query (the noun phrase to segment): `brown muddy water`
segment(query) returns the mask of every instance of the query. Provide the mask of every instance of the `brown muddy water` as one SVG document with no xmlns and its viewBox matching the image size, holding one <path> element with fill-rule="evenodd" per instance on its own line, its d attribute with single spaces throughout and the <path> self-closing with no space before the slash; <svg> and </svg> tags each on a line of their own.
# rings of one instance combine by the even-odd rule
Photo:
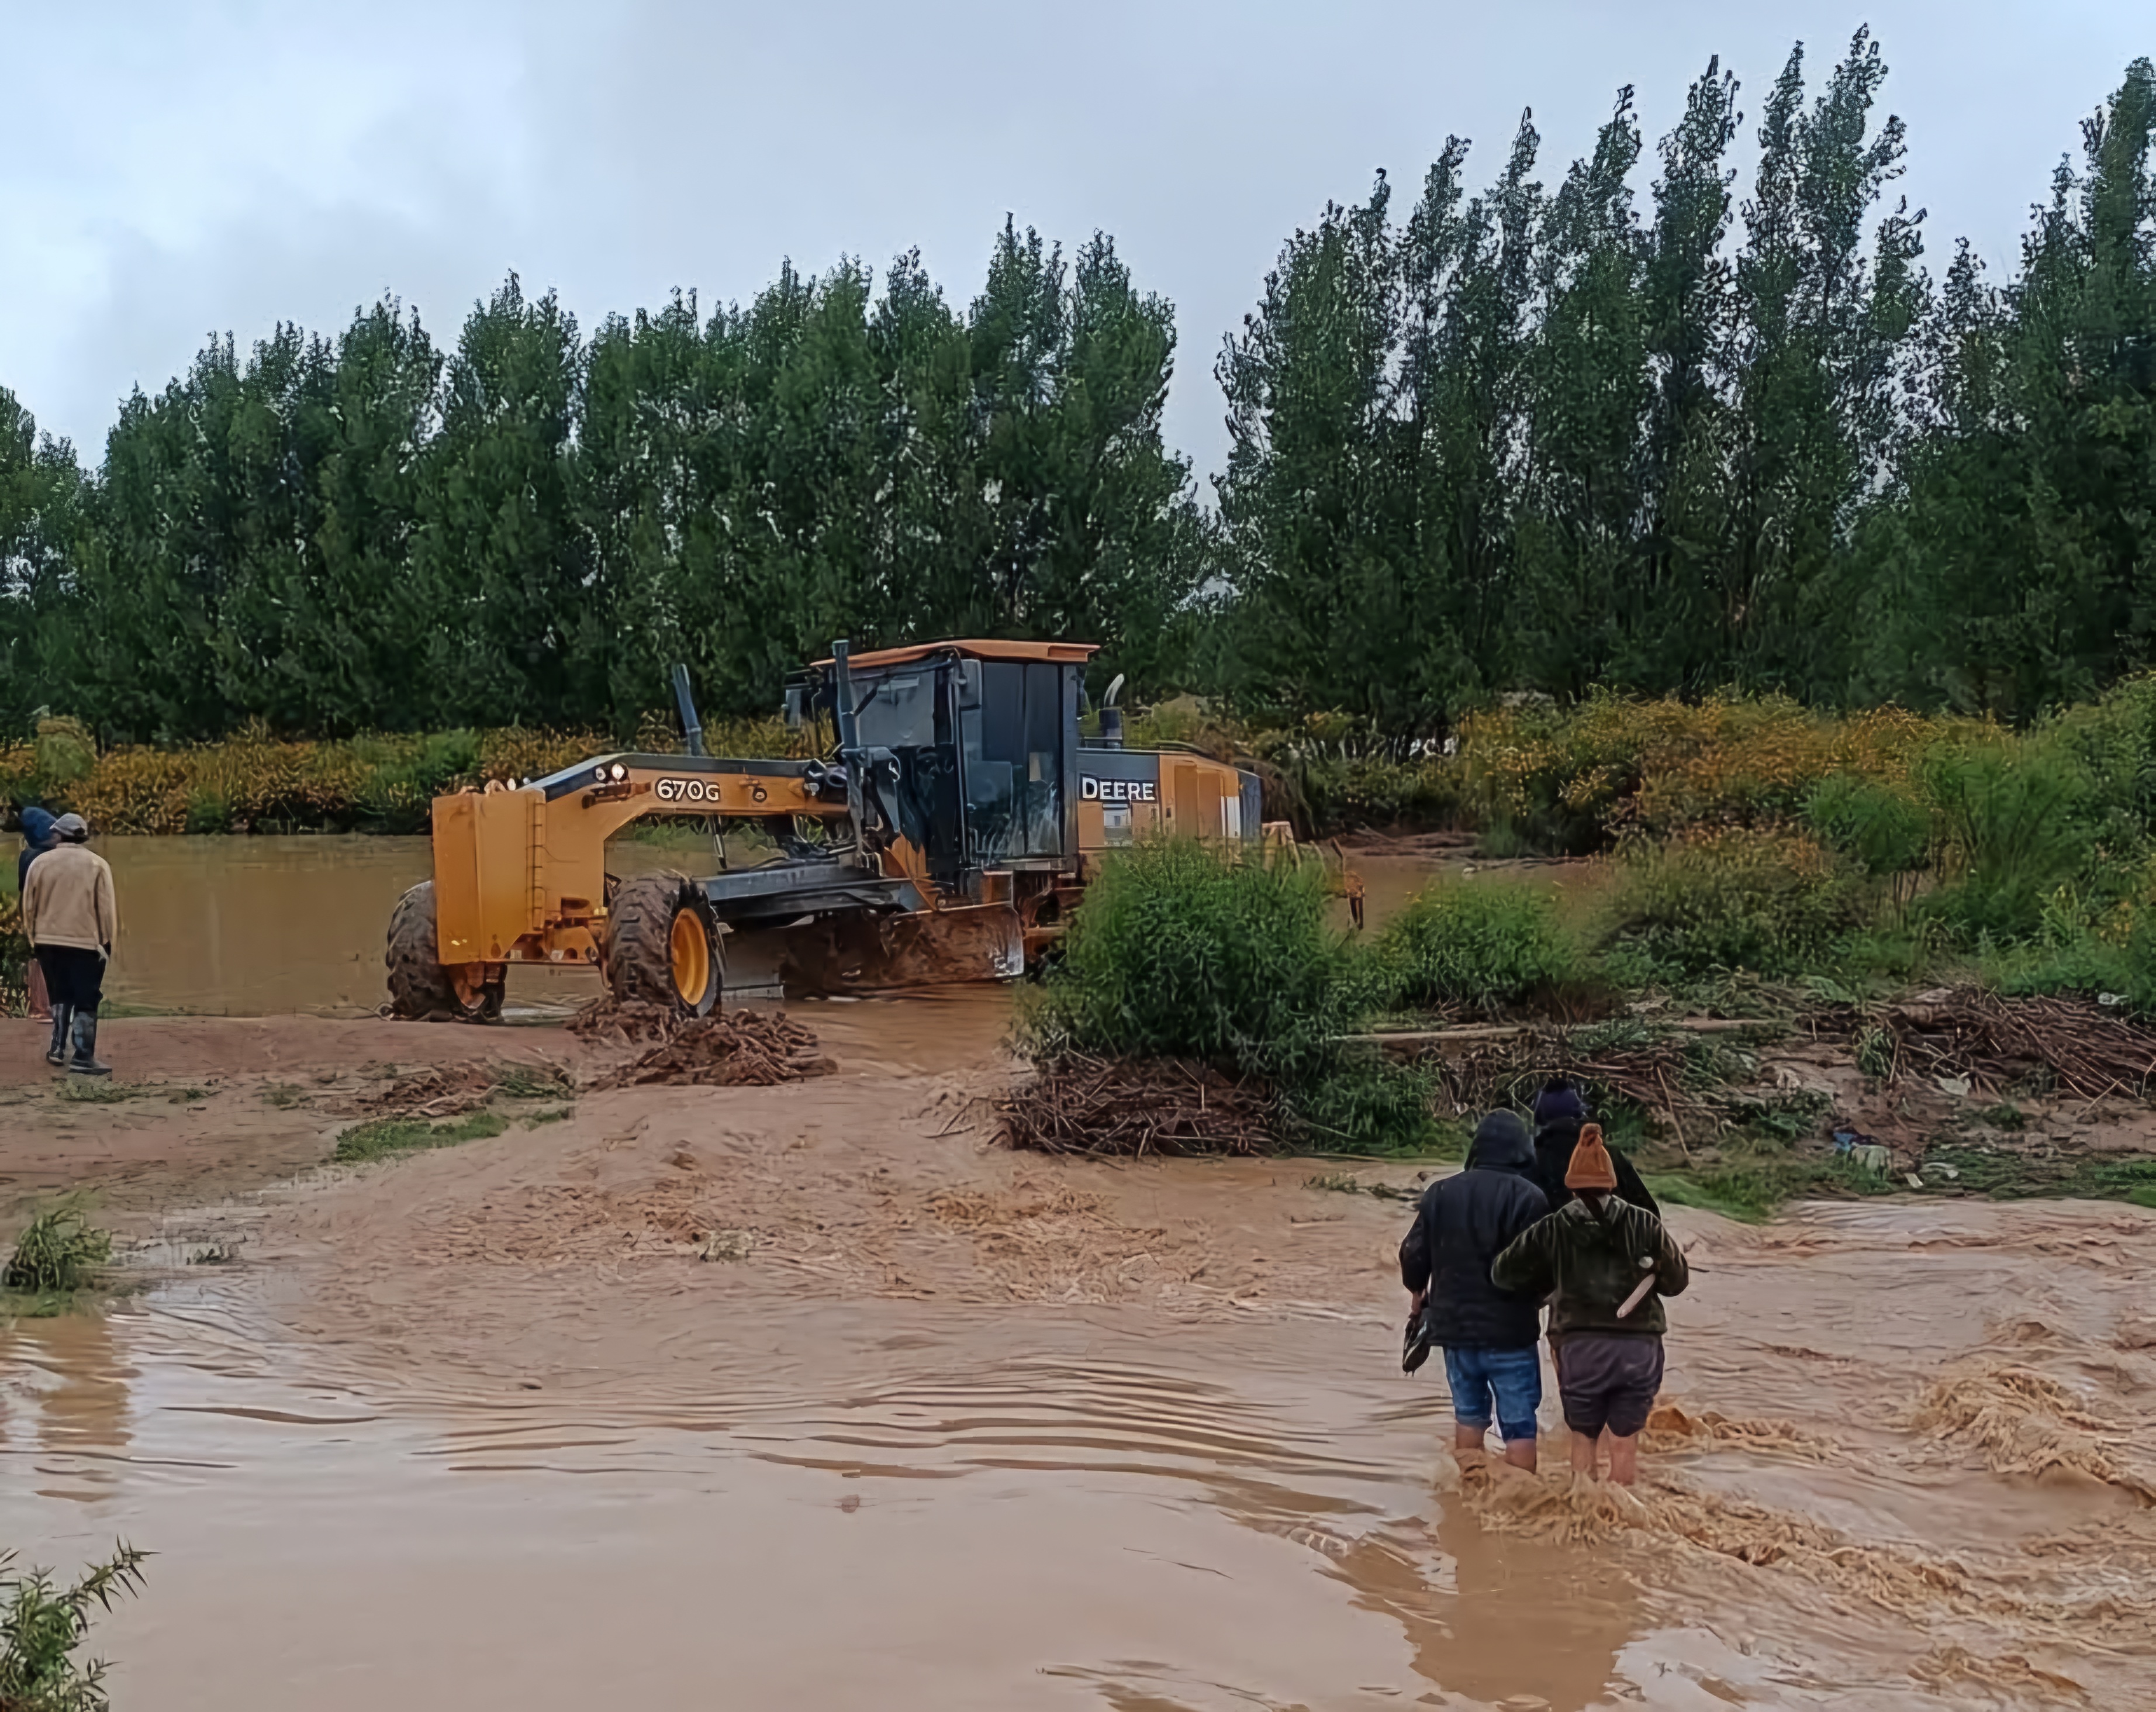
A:
<svg viewBox="0 0 2156 1712">
<path fill-rule="evenodd" d="M 430 872 L 430 843 L 423 837 L 269 835 L 101 838 L 95 846 L 113 866 L 122 927 L 105 990 L 115 1010 L 218 1015 L 370 1015 L 386 1000 L 382 958 L 384 929 L 398 897 Z M 511 1021 L 549 1021 L 598 993 L 593 975 L 521 966 L 511 973 L 509 1001 Z M 1353 860 L 1368 887 L 1367 919 L 1373 929 L 1400 907 L 1438 866 L 1430 858 L 1359 855 Z M 626 874 L 683 866 L 703 872 L 712 865 L 705 850 L 619 841 L 609 853 L 613 871 Z"/>
</svg>

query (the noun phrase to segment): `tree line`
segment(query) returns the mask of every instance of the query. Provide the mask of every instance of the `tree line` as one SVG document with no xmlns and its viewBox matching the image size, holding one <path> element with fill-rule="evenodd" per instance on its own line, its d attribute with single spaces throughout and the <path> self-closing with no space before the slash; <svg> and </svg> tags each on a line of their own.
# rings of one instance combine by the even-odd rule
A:
<svg viewBox="0 0 2156 1712">
<path fill-rule="evenodd" d="M 1965 243 L 1932 275 L 1922 213 L 1892 193 L 1907 150 L 1879 46 L 1863 30 L 1814 86 L 1799 46 L 1748 120 L 1736 77 L 1710 61 L 1672 130 L 1650 146 L 1626 89 L 1585 157 L 1546 185 L 1531 115 L 1479 192 L 1452 138 L 1406 207 L 1389 180 L 1292 235 L 1217 362 L 1231 445 L 1210 510 L 1160 427 L 1177 343 L 1173 316 L 1098 234 L 1071 255 L 1007 223 L 978 297 L 959 311 L 910 255 L 875 279 L 851 261 L 703 316 L 692 295 L 583 333 L 557 303 L 507 281 L 444 349 L 394 301 L 367 309 L 333 341 L 285 326 L 244 356 L 219 340 L 159 395 L 129 398 L 92 473 L 0 393 L 0 718 L 17 727 L 42 705 L 138 740 L 212 736 L 252 719 L 295 733 L 516 722 L 626 728 L 665 699 L 666 665 L 685 658 L 716 712 L 767 712 L 786 670 L 842 633 L 869 644 L 957 634 L 1090 639 L 1143 693 L 1200 690 L 1263 719 L 1344 710 L 1394 734 L 1439 733 L 1464 710 L 1510 691 L 1781 690 L 1817 702 L 1969 708 L 2022 718 L 2156 661 L 2156 69 L 2137 59 L 2036 206 L 2015 267 L 1994 282 Z"/>
</svg>

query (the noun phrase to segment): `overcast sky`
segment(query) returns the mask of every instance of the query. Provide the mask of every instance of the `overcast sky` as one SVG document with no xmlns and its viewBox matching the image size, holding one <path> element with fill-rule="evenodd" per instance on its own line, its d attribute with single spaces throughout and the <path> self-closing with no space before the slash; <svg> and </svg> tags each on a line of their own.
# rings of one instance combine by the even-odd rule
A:
<svg viewBox="0 0 2156 1712">
<path fill-rule="evenodd" d="M 160 388 L 215 330 L 250 342 L 280 318 L 331 332 L 386 290 L 414 306 L 444 345 L 473 302 L 515 269 L 533 292 L 554 286 L 585 326 L 692 286 L 706 303 L 752 296 L 787 257 L 814 271 L 847 253 L 876 266 L 914 245 L 954 303 L 971 298 L 1006 212 L 1072 246 L 1097 227 L 1113 234 L 1141 284 L 1176 303 L 1182 347 L 1168 431 L 1208 473 L 1225 453 L 1213 361 L 1289 232 L 1332 199 L 1359 199 L 1381 165 L 1410 196 L 1449 131 L 1471 137 L 1471 183 L 1494 173 L 1523 107 L 1534 109 L 1548 183 L 1587 146 L 1620 84 L 1634 83 L 1650 141 L 1674 122 L 1686 85 L 1716 52 L 1740 75 L 1747 127 L 1794 40 L 1803 39 L 1816 79 L 1869 20 L 1892 67 L 1886 103 L 1910 125 L 1909 198 L 1928 208 L 1934 270 L 1964 234 L 1995 265 L 2007 262 L 2056 161 L 2135 55 L 2156 51 L 2156 10 L 2145 0 L 1929 0 L 1738 7 L 1696 0 L 1248 3 L 928 0 L 780 6 L 654 0 L 377 0 L 365 7 L 156 0 L 0 1 L 0 381 L 90 463 L 130 388 Z"/>
</svg>

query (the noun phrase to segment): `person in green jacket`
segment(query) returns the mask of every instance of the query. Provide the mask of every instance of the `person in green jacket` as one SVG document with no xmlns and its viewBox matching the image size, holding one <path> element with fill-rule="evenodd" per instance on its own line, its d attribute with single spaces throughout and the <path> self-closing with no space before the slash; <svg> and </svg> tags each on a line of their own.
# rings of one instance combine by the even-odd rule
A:
<svg viewBox="0 0 2156 1712">
<path fill-rule="evenodd" d="M 1594 1476 L 1600 1440 L 1608 1437 L 1609 1480 L 1629 1487 L 1636 1478 L 1637 1439 L 1653 1407 L 1663 1374 L 1664 1297 L 1679 1295 L 1689 1283 L 1686 1260 L 1657 1216 L 1616 1196 L 1617 1176 L 1598 1125 L 1584 1125 L 1563 1181 L 1577 1197 L 1522 1232 L 1497 1256 L 1491 1267 L 1492 1282 L 1506 1291 L 1550 1299 L 1548 1331 L 1575 1473 Z"/>
</svg>

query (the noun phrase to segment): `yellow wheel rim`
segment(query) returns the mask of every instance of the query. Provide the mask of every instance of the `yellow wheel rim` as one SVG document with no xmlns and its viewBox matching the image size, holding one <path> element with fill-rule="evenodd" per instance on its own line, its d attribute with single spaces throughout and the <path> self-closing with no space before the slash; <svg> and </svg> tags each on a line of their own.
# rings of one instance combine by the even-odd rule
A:
<svg viewBox="0 0 2156 1712">
<path fill-rule="evenodd" d="M 711 965 L 710 941 L 699 915 L 692 909 L 684 908 L 677 912 L 672 922 L 670 937 L 670 969 L 675 991 L 683 1002 L 692 1006 L 701 1002 L 708 985 Z"/>
</svg>

